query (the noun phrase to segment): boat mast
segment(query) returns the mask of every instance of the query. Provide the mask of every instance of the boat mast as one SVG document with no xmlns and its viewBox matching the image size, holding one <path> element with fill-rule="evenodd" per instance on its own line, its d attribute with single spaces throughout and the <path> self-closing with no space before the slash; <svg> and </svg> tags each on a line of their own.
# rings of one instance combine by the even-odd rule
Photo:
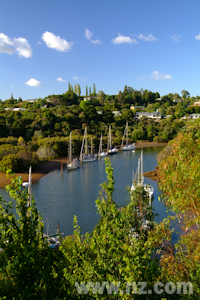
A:
<svg viewBox="0 0 200 300">
<path fill-rule="evenodd" d="M 93 141 L 91 136 L 91 157 L 93 154 Z"/>
<path fill-rule="evenodd" d="M 143 186 L 143 148 L 141 151 L 141 183 Z"/>
<path fill-rule="evenodd" d="M 88 153 L 88 149 L 87 138 L 87 127 L 85 127 L 85 135 L 84 133 L 85 137 L 85 154 L 87 157 Z"/>
<path fill-rule="evenodd" d="M 85 142 L 86 129 L 85 127 L 84 134 L 82 144 L 80 155 L 80 161 L 84 160 L 83 159 L 83 150 Z"/>
<path fill-rule="evenodd" d="M 109 125 L 109 129 L 108 138 L 107 150 L 108 152 L 110 148 L 111 150 L 111 125 Z"/>
<path fill-rule="evenodd" d="M 128 120 L 126 123 L 126 147 L 128 144 Z"/>
<path fill-rule="evenodd" d="M 121 149 L 123 147 L 124 139 L 126 130 L 126 126 L 124 132 L 124 133 L 121 145 Z"/>
<path fill-rule="evenodd" d="M 72 132 L 70 132 L 70 136 L 69 147 L 69 163 L 73 162 L 72 161 L 72 147 L 71 138 Z"/>
</svg>

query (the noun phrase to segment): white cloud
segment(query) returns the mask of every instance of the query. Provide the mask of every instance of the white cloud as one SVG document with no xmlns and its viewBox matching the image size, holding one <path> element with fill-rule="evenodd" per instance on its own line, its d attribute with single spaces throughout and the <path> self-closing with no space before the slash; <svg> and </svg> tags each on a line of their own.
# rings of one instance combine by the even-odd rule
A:
<svg viewBox="0 0 200 300">
<path fill-rule="evenodd" d="M 92 35 L 93 35 L 91 31 L 90 30 L 86 28 L 85 31 L 85 36 L 89 41 Z"/>
<path fill-rule="evenodd" d="M 57 81 L 64 82 L 66 82 L 66 80 L 61 78 L 60 76 L 58 79 L 57 77 Z"/>
<path fill-rule="evenodd" d="M 73 44 L 73 42 L 68 42 L 64 39 L 63 39 L 59 36 L 57 36 L 50 32 L 46 31 L 42 36 L 42 40 L 46 43 L 47 47 L 55 49 L 58 51 L 62 51 L 63 52 L 68 51 L 72 48 Z"/>
<path fill-rule="evenodd" d="M 143 80 L 147 77 L 143 76 L 142 77 L 138 77 L 139 80 Z"/>
<path fill-rule="evenodd" d="M 41 85 L 43 84 L 39 81 L 33 78 L 32 78 L 28 81 L 24 83 L 28 85 L 30 86 L 37 87 L 43 86 Z"/>
<path fill-rule="evenodd" d="M 180 41 L 180 39 L 181 35 L 179 35 L 173 34 L 171 38 L 172 40 L 173 38 L 174 42 L 176 42 Z"/>
<path fill-rule="evenodd" d="M 14 85 L 12 85 L 12 88 L 14 88 Z"/>
<path fill-rule="evenodd" d="M 90 30 L 86 28 L 85 31 L 85 35 L 86 39 L 90 40 L 92 43 L 97 44 L 101 44 L 100 40 L 99 39 L 95 40 L 92 40 L 91 38 L 93 34 Z"/>
<path fill-rule="evenodd" d="M 164 73 L 160 73 L 157 71 L 153 71 L 155 72 L 152 72 L 151 78 L 155 80 L 164 80 L 162 79 L 171 80 L 172 78 L 172 76 L 167 74 L 165 76 Z"/>
<path fill-rule="evenodd" d="M 138 37 L 139 39 L 144 40 L 149 42 L 150 41 L 155 41 L 159 39 L 157 38 L 156 38 L 151 34 L 147 34 L 146 36 L 141 33 Z"/>
<path fill-rule="evenodd" d="M 137 44 L 137 41 L 134 39 L 132 39 L 128 36 L 126 37 L 122 35 L 119 33 L 118 32 L 118 37 L 115 38 L 110 41 L 115 44 L 129 43 L 133 43 Z"/>
<path fill-rule="evenodd" d="M 26 39 L 21 37 L 17 38 L 11 38 L 2 33 L 0 33 L 0 52 L 8 53 L 9 54 L 13 54 L 16 52 L 17 52 L 19 56 L 23 56 L 27 58 L 32 56 L 32 50 Z"/>
<path fill-rule="evenodd" d="M 200 40 L 200 32 L 196 37 L 195 35 L 195 39 Z"/>
</svg>

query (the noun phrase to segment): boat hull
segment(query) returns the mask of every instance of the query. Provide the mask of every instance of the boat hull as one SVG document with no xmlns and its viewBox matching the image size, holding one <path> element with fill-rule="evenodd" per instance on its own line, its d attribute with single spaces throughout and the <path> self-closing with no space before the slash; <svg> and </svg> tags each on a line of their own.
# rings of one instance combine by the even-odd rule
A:
<svg viewBox="0 0 200 300">
<path fill-rule="evenodd" d="M 121 148 L 122 151 L 130 151 L 135 150 L 135 145 L 130 145 L 132 144 L 128 145 L 127 145 Z"/>
<path fill-rule="evenodd" d="M 107 156 L 107 152 L 101 152 L 99 155 L 100 158 L 103 158 Z"/>
<path fill-rule="evenodd" d="M 67 165 L 67 169 L 69 170 L 73 170 L 79 167 L 76 165 Z"/>
<path fill-rule="evenodd" d="M 119 153 L 117 152 L 119 151 L 115 148 L 111 148 L 113 149 L 108 150 L 108 154 L 111 155 Z"/>
<path fill-rule="evenodd" d="M 85 163 L 92 162 L 97 160 L 97 157 L 86 157 L 82 159 L 82 162 Z"/>
</svg>

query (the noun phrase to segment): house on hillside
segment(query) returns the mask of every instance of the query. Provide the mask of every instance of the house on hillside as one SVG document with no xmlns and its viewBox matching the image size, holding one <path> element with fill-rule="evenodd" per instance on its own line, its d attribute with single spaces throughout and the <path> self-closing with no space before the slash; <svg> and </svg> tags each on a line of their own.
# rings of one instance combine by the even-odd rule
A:
<svg viewBox="0 0 200 300">
<path fill-rule="evenodd" d="M 200 113 L 192 113 L 194 114 L 190 114 L 188 118 L 191 119 L 196 119 L 200 118 Z"/>
<path fill-rule="evenodd" d="M 143 106 L 135 106 L 133 105 L 129 108 L 132 110 L 144 110 L 145 107 Z"/>
<path fill-rule="evenodd" d="M 196 106 L 200 106 L 200 101 L 197 101 L 196 103 L 195 101 L 193 105 Z"/>
<path fill-rule="evenodd" d="M 95 96 L 85 96 L 84 99 L 84 101 L 89 101 L 93 99 L 97 99 L 99 97 Z"/>
<path fill-rule="evenodd" d="M 33 103 L 38 101 L 38 99 L 34 98 L 36 99 L 28 99 L 24 101 L 26 102 Z"/>
<path fill-rule="evenodd" d="M 112 111 L 112 112 L 114 115 L 114 117 L 121 116 L 121 112 L 119 111 Z"/>
<path fill-rule="evenodd" d="M 18 108 L 13 108 L 13 111 L 25 111 L 26 109 L 27 108 L 22 108 L 16 107 Z"/>
<path fill-rule="evenodd" d="M 183 99 L 174 99 L 173 102 L 177 103 L 182 102 L 183 102 Z"/>
<path fill-rule="evenodd" d="M 152 119 L 161 119 L 162 117 L 161 113 L 157 112 L 136 112 L 135 116 L 134 117 L 135 119 L 139 119 L 143 117 L 149 118 Z"/>
</svg>

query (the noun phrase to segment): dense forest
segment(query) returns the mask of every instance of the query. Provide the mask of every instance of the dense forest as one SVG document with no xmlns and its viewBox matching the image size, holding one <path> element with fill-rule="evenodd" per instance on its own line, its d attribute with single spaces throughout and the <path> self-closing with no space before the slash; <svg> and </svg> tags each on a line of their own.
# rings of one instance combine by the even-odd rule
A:
<svg viewBox="0 0 200 300">
<path fill-rule="evenodd" d="M 61 241 L 61 246 L 55 250 L 50 249 L 43 237 L 44 223 L 39 215 L 33 197 L 31 206 L 26 206 L 29 198 L 27 191 L 22 191 L 20 187 L 21 183 L 16 177 L 8 188 L 13 203 L 7 203 L 0 199 L 0 249 L 0 299 L 199 299 L 200 291 L 200 200 L 200 163 L 200 121 L 190 122 L 181 127 L 177 135 L 158 156 L 160 178 L 159 185 L 162 192 L 162 200 L 174 212 L 174 216 L 169 217 L 158 224 L 153 222 L 149 230 L 145 231 L 143 227 L 143 216 L 137 213 L 139 208 L 144 209 L 148 201 L 146 192 L 143 187 L 139 187 L 130 194 L 130 199 L 126 206 L 118 207 L 112 198 L 115 185 L 112 166 L 108 158 L 105 162 L 107 181 L 103 185 L 99 197 L 96 201 L 97 211 L 101 217 L 99 222 L 91 233 L 81 236 L 78 220 L 74 217 L 74 235 L 67 237 Z M 175 222 L 181 227 L 179 242 L 173 246 L 171 239 Z M 18 211 L 19 218 L 13 213 L 14 208 Z M 133 227 L 137 235 L 130 234 Z M 153 221 L 153 210 L 151 216 Z"/>
<path fill-rule="evenodd" d="M 167 142 L 175 137 L 179 131 L 185 124 L 189 115 L 193 113 L 200 113 L 200 106 L 193 106 L 194 102 L 199 100 L 198 96 L 195 98 L 190 96 L 188 92 L 184 90 L 181 96 L 176 93 L 166 95 L 161 98 L 158 92 L 154 93 L 147 90 L 135 90 L 131 87 L 125 86 L 123 92 L 119 91 L 118 95 L 107 95 L 102 91 L 96 92 L 96 88 L 93 84 L 93 92 L 86 85 L 86 96 L 81 96 L 80 86 L 77 84 L 73 87 L 69 84 L 68 91 L 61 95 L 50 95 L 42 99 L 37 99 L 37 101 L 23 101 L 20 97 L 17 101 L 12 94 L 10 99 L 4 101 L 0 101 L 0 170 L 5 172 L 7 168 L 12 168 L 13 171 L 21 171 L 26 169 L 29 164 L 36 166 L 39 160 L 57 157 L 67 156 L 70 130 L 72 130 L 74 147 L 74 155 L 78 155 L 80 151 L 83 133 L 85 126 L 87 126 L 88 136 L 92 136 L 96 152 L 98 149 L 100 135 L 103 134 L 103 144 L 107 146 L 108 126 L 112 125 L 112 135 L 113 143 L 118 147 L 121 143 L 126 122 L 127 120 L 129 124 L 130 142 L 136 142 L 140 140 L 145 140 L 159 142 Z M 143 112 L 157 112 L 161 114 L 163 118 L 155 120 L 145 117 L 138 119 L 134 118 L 136 111 L 135 106 L 143 106 Z M 114 114 L 117 110 L 120 114 Z M 177 98 L 181 102 L 176 102 Z"/>
</svg>

